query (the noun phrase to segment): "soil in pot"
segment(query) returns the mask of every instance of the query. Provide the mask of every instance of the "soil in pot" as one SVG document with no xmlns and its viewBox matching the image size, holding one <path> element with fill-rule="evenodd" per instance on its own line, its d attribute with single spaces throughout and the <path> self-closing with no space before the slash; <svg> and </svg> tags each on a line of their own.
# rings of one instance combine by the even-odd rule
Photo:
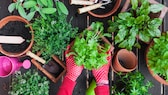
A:
<svg viewBox="0 0 168 95">
<path fill-rule="evenodd" d="M 24 51 L 29 45 L 30 43 L 29 41 L 31 40 L 31 36 L 30 29 L 25 27 L 26 24 L 22 22 L 18 21 L 11 21 L 7 23 L 4 27 L 0 29 L 0 35 L 11 36 L 20 36 L 24 39 L 26 40 L 22 43 L 20 44 L 2 44 L 2 47 L 5 51 L 15 53 Z"/>
<path fill-rule="evenodd" d="M 47 63 L 43 65 L 43 68 L 45 69 L 49 72 L 55 77 L 58 77 L 63 70 L 64 70 L 57 62 L 52 59 Z"/>
</svg>

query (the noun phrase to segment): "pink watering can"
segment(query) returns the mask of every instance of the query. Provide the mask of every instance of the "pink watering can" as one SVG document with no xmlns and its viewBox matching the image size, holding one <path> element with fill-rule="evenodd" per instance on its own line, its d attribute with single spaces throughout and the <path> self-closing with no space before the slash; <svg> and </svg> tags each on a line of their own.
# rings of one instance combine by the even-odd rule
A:
<svg viewBox="0 0 168 95">
<path fill-rule="evenodd" d="M 31 64 L 32 63 L 28 60 L 26 60 L 22 63 L 23 62 L 19 62 L 18 58 L 13 57 L 1 56 L 0 57 L 0 77 L 7 77 L 16 71 L 20 69 L 20 67 L 24 66 L 23 67 L 23 68 L 28 69 L 30 68 Z"/>
</svg>

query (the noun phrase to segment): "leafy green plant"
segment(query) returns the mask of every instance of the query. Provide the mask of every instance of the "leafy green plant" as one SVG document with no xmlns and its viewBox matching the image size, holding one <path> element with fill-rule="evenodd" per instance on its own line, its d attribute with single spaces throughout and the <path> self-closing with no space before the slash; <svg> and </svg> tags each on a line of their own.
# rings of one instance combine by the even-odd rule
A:
<svg viewBox="0 0 168 95">
<path fill-rule="evenodd" d="M 154 38 L 153 41 L 152 45 L 150 47 L 148 52 L 147 53 L 148 65 L 150 69 L 155 73 L 153 74 L 158 74 L 160 76 L 168 82 L 168 32 L 165 32 L 167 33 L 160 35 L 162 36 L 158 38 Z"/>
<path fill-rule="evenodd" d="M 115 87 L 114 90 L 114 95 L 151 95 L 149 94 L 148 93 L 149 88 L 150 88 L 154 85 L 149 81 L 145 82 L 145 80 L 144 82 L 145 78 L 142 74 L 141 72 L 137 71 L 134 72 L 131 72 L 127 73 L 124 75 L 120 73 L 117 74 L 118 79 L 115 81 L 117 81 L 115 85 L 113 86 Z M 121 87 L 120 90 L 118 86 L 124 86 L 123 87 L 123 88 Z"/>
<path fill-rule="evenodd" d="M 152 38 L 157 37 L 159 37 L 161 34 L 160 30 L 158 29 L 159 27 L 162 23 L 162 19 L 158 18 L 152 18 L 148 15 L 151 13 L 156 13 L 160 12 L 163 7 L 163 5 L 161 4 L 151 4 L 147 1 L 149 0 L 131 0 L 131 5 L 132 5 L 130 9 L 126 12 L 119 13 L 118 16 L 115 16 L 114 21 L 108 21 L 109 25 L 108 31 L 114 32 L 116 33 L 115 40 L 115 44 L 116 44 L 121 48 L 125 48 L 129 50 L 132 50 L 133 47 L 137 47 L 140 48 L 140 45 L 137 41 L 136 43 L 136 38 L 138 38 L 143 41 L 145 42 L 149 42 Z"/>
<path fill-rule="evenodd" d="M 77 36 L 78 28 L 73 28 L 70 22 L 67 22 L 66 18 L 68 17 L 66 15 L 57 13 L 57 14 L 48 15 L 47 18 L 48 19 L 45 19 L 41 17 L 35 19 L 35 20 L 32 24 L 33 30 L 35 31 L 34 34 L 34 42 L 35 42 L 32 49 L 34 53 L 37 52 L 41 52 L 42 58 L 46 60 L 48 62 L 50 59 L 52 55 L 56 55 L 60 57 L 58 58 L 61 58 L 63 52 L 66 48 L 68 44 L 69 44 L 71 39 L 75 38 L 76 34 Z"/>
<path fill-rule="evenodd" d="M 60 11 L 65 14 L 68 15 L 68 11 L 65 5 L 61 2 L 57 0 L 55 1 L 57 8 L 54 7 L 54 3 L 53 0 L 17 0 L 16 2 L 12 3 L 8 6 L 8 9 L 10 13 L 14 11 L 15 9 L 18 10 L 19 14 L 24 18 L 30 21 L 34 16 L 37 11 L 42 17 L 46 19 L 47 18 L 46 15 L 55 13 L 56 11 Z"/>
<path fill-rule="evenodd" d="M 98 68 L 107 63 L 107 61 L 106 59 L 108 55 L 106 52 L 110 49 L 110 45 L 106 43 L 102 42 L 101 41 L 101 37 L 104 36 L 111 36 L 110 34 L 106 33 L 104 33 L 104 30 L 103 23 L 99 22 L 93 22 L 90 27 L 90 29 L 86 29 L 82 32 L 80 37 L 78 36 L 76 37 L 73 45 L 71 49 L 72 49 L 72 53 L 71 51 L 67 56 L 72 55 L 74 55 L 75 63 L 78 65 L 83 65 L 85 68 L 90 70 L 94 68 Z"/>
<path fill-rule="evenodd" d="M 21 71 L 17 71 L 15 74 L 15 77 L 12 78 L 12 82 L 11 86 L 12 88 L 10 92 L 9 90 L 9 94 L 12 95 L 49 95 L 49 82 L 46 77 L 44 77 L 38 74 L 39 73 L 35 70 L 31 70 L 31 69 L 26 72 L 24 73 L 21 73 Z"/>
</svg>

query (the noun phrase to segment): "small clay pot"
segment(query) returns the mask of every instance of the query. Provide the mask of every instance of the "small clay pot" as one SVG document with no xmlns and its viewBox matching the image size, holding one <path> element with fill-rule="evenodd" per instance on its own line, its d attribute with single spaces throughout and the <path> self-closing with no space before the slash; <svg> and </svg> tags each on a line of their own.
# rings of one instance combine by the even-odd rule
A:
<svg viewBox="0 0 168 95">
<path fill-rule="evenodd" d="M 89 14 L 95 17 L 102 18 L 108 17 L 109 16 L 115 13 L 118 9 L 121 3 L 121 0 L 115 0 L 115 2 L 114 6 L 111 10 L 106 13 L 100 14 L 93 11 L 95 10 L 91 11 L 88 11 Z M 97 10 L 99 10 L 98 8 Z M 105 9 L 104 8 L 104 10 L 105 10 Z"/>
<path fill-rule="evenodd" d="M 122 73 L 130 72 L 136 69 L 138 63 L 137 58 L 133 52 L 131 51 L 126 50 L 128 49 L 122 49 L 120 50 L 115 54 L 113 58 L 114 58 L 114 59 L 111 66 L 113 71 L 116 72 L 124 72 Z"/>
<path fill-rule="evenodd" d="M 31 36 L 31 40 L 28 47 L 23 51 L 17 52 L 17 53 L 5 51 L 2 46 L 0 43 L 0 52 L 5 55 L 7 56 L 14 57 L 19 57 L 27 53 L 32 47 L 34 40 L 34 32 L 31 26 L 29 26 L 31 33 L 32 31 Z M 29 22 L 25 19 L 19 16 L 8 16 L 6 17 L 1 20 L 0 21 L 0 28 L 4 27 L 8 22 L 13 21 L 18 21 L 22 22 L 26 24 L 29 24 Z"/>
</svg>

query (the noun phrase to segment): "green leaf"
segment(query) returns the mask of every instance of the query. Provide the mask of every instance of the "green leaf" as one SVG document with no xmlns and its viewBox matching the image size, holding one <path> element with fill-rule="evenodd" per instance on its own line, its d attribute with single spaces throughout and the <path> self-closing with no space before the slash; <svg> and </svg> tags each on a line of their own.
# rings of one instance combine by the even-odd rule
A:
<svg viewBox="0 0 168 95">
<path fill-rule="evenodd" d="M 147 42 L 151 41 L 150 40 L 150 38 L 146 33 L 145 35 L 145 31 L 141 32 L 143 31 L 139 32 L 139 37 L 142 41 Z"/>
<path fill-rule="evenodd" d="M 21 5 L 19 6 L 18 7 L 18 11 L 20 15 L 24 18 L 28 17 L 27 16 L 25 11 L 23 7 Z"/>
<path fill-rule="evenodd" d="M 131 0 L 132 9 L 135 10 L 137 9 L 138 5 L 138 0 Z"/>
<path fill-rule="evenodd" d="M 160 4 L 152 4 L 150 7 L 150 11 L 153 13 L 157 13 L 161 11 L 163 9 L 164 5 Z"/>
<path fill-rule="evenodd" d="M 35 13 L 36 12 L 31 12 L 26 16 L 28 17 L 26 17 L 29 22 L 33 17 L 34 17 Z"/>
<path fill-rule="evenodd" d="M 56 12 L 56 8 L 43 8 L 41 9 L 42 13 L 49 14 L 54 14 L 52 13 Z"/>
<path fill-rule="evenodd" d="M 43 5 L 47 6 L 48 4 L 47 0 L 40 0 Z"/>
<path fill-rule="evenodd" d="M 68 10 L 64 4 L 65 3 L 63 3 L 59 1 L 57 1 L 57 6 L 60 11 L 66 15 L 68 15 Z"/>
<path fill-rule="evenodd" d="M 36 6 L 37 2 L 36 4 L 36 1 L 32 1 L 34 0 L 30 1 L 27 1 L 23 3 L 23 7 L 26 8 L 31 8 L 35 6 Z"/>
<path fill-rule="evenodd" d="M 168 59 L 168 51 L 166 51 L 163 55 L 164 60 L 165 59 Z"/>
<path fill-rule="evenodd" d="M 119 12 L 118 17 L 123 20 L 127 20 L 128 17 L 132 16 L 132 14 L 128 12 L 122 12 L 124 13 L 120 13 Z"/>
<path fill-rule="evenodd" d="M 53 0 L 48 0 L 48 7 L 53 7 Z"/>
<path fill-rule="evenodd" d="M 11 14 L 13 12 L 16 7 L 16 3 L 12 3 L 8 6 L 8 10 Z"/>
</svg>

